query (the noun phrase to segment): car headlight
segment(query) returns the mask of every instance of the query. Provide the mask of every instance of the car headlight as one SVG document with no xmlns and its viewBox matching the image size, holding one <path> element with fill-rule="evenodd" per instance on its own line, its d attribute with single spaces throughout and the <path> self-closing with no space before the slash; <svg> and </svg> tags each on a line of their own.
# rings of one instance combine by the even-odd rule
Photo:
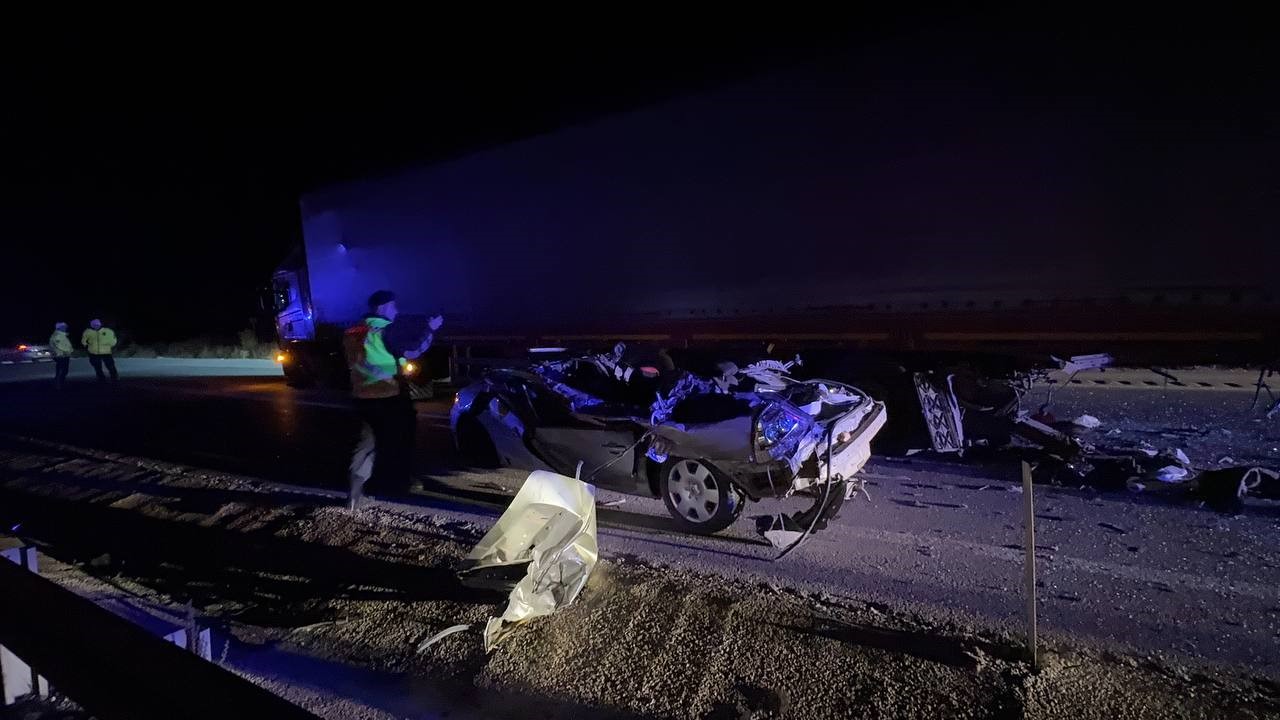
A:
<svg viewBox="0 0 1280 720">
<path fill-rule="evenodd" d="M 769 403 L 758 415 L 754 430 L 754 462 L 765 462 L 779 459 L 793 451 L 798 442 L 812 427 L 812 418 L 781 403 Z"/>
</svg>

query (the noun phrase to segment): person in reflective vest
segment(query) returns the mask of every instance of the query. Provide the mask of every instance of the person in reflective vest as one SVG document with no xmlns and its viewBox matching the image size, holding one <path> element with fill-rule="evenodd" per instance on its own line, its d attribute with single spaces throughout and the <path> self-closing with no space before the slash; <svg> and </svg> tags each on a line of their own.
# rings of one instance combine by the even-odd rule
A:
<svg viewBox="0 0 1280 720">
<path fill-rule="evenodd" d="M 55 366 L 55 387 L 59 390 L 64 388 L 69 371 L 71 356 L 73 352 L 73 347 L 68 332 L 68 325 L 64 322 L 57 322 L 50 338 L 49 343 L 53 355 Z"/>
<path fill-rule="evenodd" d="M 345 332 L 343 340 L 344 352 L 350 374 L 352 393 L 357 413 L 362 421 L 361 433 L 354 449 L 349 469 L 349 505 L 353 511 L 357 508 L 371 479 L 374 487 L 393 492 L 408 491 L 411 480 L 411 463 L 416 433 L 416 414 L 402 370 L 406 362 L 420 358 L 431 345 L 434 333 L 444 321 L 439 315 L 429 319 L 427 332 L 418 341 L 402 345 L 392 331 L 398 312 L 394 292 L 379 289 L 368 299 L 369 315 Z"/>
<path fill-rule="evenodd" d="M 103 370 L 104 365 L 110 375 L 111 382 L 118 381 L 118 374 L 112 352 L 117 343 L 116 335 L 112 329 L 104 326 L 99 319 L 93 319 L 82 335 L 82 343 L 87 351 L 89 359 L 99 382 L 105 382 L 107 377 Z"/>
</svg>

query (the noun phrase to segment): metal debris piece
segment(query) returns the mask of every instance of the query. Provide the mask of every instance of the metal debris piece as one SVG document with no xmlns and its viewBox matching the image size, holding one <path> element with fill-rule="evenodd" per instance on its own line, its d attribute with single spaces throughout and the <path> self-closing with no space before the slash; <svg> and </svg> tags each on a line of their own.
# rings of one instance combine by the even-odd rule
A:
<svg viewBox="0 0 1280 720">
<path fill-rule="evenodd" d="M 547 614 L 574 601 L 585 585 L 598 559 L 595 487 L 577 479 L 545 471 L 535 471 L 529 475 L 508 508 L 467 557 L 468 566 L 460 573 L 464 584 L 484 586 L 485 572 L 527 564 L 526 572 L 511 591 L 507 607 L 501 616 L 490 619 L 483 633 L 486 653 L 509 634 L 514 625 Z"/>
<path fill-rule="evenodd" d="M 1097 354 L 1081 355 L 1072 356 L 1064 360 L 1055 356 L 1050 356 L 1061 370 L 1068 375 L 1073 375 L 1084 370 L 1103 369 L 1113 364 L 1113 357 L 1106 353 Z"/>
<path fill-rule="evenodd" d="M 1088 429 L 1094 429 L 1100 427 L 1101 421 L 1096 417 L 1088 414 L 1084 414 L 1074 419 L 1072 423 L 1076 426 Z"/>
<path fill-rule="evenodd" d="M 964 428 L 960 410 L 953 386 L 954 375 L 948 375 L 945 379 L 918 372 L 913 377 L 924 420 L 929 433 L 932 446 L 934 450 L 941 453 L 962 451 L 964 447 Z"/>
<path fill-rule="evenodd" d="M 417 652 L 421 653 L 439 641 L 449 636 L 469 629 L 471 625 L 465 624 L 459 624 L 447 628 L 436 634 L 418 645 Z"/>
</svg>

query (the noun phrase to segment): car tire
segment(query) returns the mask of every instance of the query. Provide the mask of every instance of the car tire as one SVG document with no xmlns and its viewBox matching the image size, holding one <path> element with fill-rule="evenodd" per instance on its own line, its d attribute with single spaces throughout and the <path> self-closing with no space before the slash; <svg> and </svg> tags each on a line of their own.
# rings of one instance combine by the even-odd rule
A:
<svg viewBox="0 0 1280 720">
<path fill-rule="evenodd" d="M 745 494 L 706 461 L 693 459 L 671 458 L 660 467 L 659 491 L 668 511 L 679 526 L 685 531 L 698 534 L 713 534 L 730 526 L 741 513 L 746 503 Z"/>
</svg>

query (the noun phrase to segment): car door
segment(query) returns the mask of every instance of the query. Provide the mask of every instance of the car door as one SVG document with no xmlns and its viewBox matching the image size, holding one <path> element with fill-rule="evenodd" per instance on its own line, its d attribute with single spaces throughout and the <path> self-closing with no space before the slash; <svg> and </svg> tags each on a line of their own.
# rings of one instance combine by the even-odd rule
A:
<svg viewBox="0 0 1280 720">
<path fill-rule="evenodd" d="M 582 462 L 581 479 L 601 487 L 628 492 L 634 491 L 635 445 L 638 436 L 636 424 L 629 420 L 599 419 L 587 417 L 566 425 L 553 427 L 538 427 L 534 437 L 535 446 L 554 467 L 564 468 L 564 474 L 573 475 L 578 464 Z"/>
</svg>

